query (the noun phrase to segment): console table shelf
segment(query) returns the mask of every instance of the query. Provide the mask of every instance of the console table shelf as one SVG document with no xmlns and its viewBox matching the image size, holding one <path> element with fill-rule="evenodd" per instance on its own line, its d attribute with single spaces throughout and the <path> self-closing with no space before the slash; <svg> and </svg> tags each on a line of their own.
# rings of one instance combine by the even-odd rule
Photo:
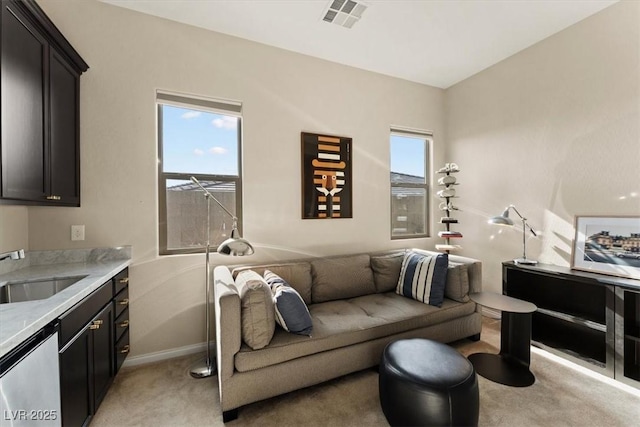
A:
<svg viewBox="0 0 640 427">
<path fill-rule="evenodd" d="M 532 318 L 532 343 L 536 345 L 624 383 L 640 388 L 640 281 L 575 271 L 565 267 L 541 264 L 533 265 L 519 265 L 511 261 L 503 263 L 503 294 L 531 302 L 538 307 Z"/>
</svg>

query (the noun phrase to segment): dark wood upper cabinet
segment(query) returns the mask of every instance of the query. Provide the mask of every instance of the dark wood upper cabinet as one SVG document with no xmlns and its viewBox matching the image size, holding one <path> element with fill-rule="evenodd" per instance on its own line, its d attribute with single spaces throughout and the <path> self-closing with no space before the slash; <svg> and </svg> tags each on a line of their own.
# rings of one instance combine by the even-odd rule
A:
<svg viewBox="0 0 640 427">
<path fill-rule="evenodd" d="M 49 173 L 50 181 L 49 194 L 57 195 L 66 202 L 79 205 L 80 188 L 79 163 L 79 151 L 78 147 L 79 133 L 78 107 L 77 102 L 79 95 L 78 90 L 79 74 L 72 69 L 57 53 L 52 51 L 50 58 L 50 88 L 49 92 L 50 102 L 50 139 L 49 143 L 50 169 Z"/>
<path fill-rule="evenodd" d="M 80 206 L 79 78 L 89 67 L 33 0 L 3 0 L 1 12 L 0 53 L 1 58 L 0 97 L 1 132 L 0 149 L 1 164 L 0 183 L 0 203 L 5 204 Z"/>
<path fill-rule="evenodd" d="M 11 5 L 3 2 L 2 23 L 1 97 L 2 131 L 2 197 L 32 200 L 42 199 L 45 195 L 44 177 L 45 133 L 44 126 L 45 102 L 45 55 L 47 42 L 29 22 L 20 10 L 10 9 Z"/>
</svg>

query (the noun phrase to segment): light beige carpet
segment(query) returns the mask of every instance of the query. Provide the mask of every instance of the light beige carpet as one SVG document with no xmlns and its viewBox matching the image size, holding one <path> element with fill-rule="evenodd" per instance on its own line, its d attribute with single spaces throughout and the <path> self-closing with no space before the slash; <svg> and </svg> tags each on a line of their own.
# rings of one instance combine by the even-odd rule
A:
<svg viewBox="0 0 640 427">
<path fill-rule="evenodd" d="M 595 379 L 534 352 L 531 361 L 531 369 L 536 377 L 535 385 L 524 388 L 516 388 L 500 385 L 479 376 L 481 426 L 577 426 L 640 426 L 640 392 L 632 393 Z M 191 379 L 188 367 L 203 356 L 195 355 L 138 367 L 125 368 L 120 372 L 92 422 L 91 427 L 123 426 L 223 426 L 217 394 L 217 378 Z M 240 410 L 238 419 L 226 425 L 234 426 L 388 426 L 378 403 L 378 374 L 371 369 L 337 379 L 326 383 L 246 406 Z M 485 318 L 481 342 L 463 340 L 452 344 L 465 355 L 477 352 L 499 352 L 499 321 Z"/>
</svg>

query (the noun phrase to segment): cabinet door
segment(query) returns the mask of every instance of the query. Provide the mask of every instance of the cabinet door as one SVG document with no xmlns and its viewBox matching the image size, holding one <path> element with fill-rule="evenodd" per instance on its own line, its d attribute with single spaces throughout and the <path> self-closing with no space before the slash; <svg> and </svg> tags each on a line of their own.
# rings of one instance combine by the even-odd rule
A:
<svg viewBox="0 0 640 427">
<path fill-rule="evenodd" d="M 616 379 L 640 389 L 640 292 L 622 287 L 616 287 L 616 337 L 615 342 L 616 348 L 615 375 Z"/>
<path fill-rule="evenodd" d="M 59 352 L 60 373 L 62 424 L 66 426 L 83 426 L 87 422 L 91 415 L 92 369 L 90 363 L 93 345 L 92 332 L 87 326 L 65 347 Z"/>
<path fill-rule="evenodd" d="M 65 204 L 79 205 L 79 154 L 78 87 L 79 77 L 52 48 L 50 58 L 50 138 L 49 142 L 50 160 L 48 174 L 50 178 L 50 195 L 55 200 Z"/>
<path fill-rule="evenodd" d="M 2 168 L 2 198 L 30 200 L 43 200 L 46 194 L 44 168 L 45 157 L 44 142 L 46 125 L 45 121 L 47 100 L 46 93 L 45 60 L 48 48 L 46 42 L 14 4 L 2 2 L 2 23 L 1 88 L 1 115 L 2 131 L 1 146 Z"/>
<path fill-rule="evenodd" d="M 94 414 L 102 401 L 113 379 L 114 361 L 113 363 L 114 347 L 114 315 L 113 304 L 109 303 L 91 322 L 98 327 L 92 330 L 93 334 L 93 366 Z"/>
</svg>

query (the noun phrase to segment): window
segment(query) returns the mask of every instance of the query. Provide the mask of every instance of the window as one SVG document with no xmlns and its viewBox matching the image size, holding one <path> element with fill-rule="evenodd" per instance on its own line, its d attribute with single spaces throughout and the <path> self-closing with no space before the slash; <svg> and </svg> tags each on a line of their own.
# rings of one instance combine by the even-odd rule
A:
<svg viewBox="0 0 640 427">
<path fill-rule="evenodd" d="M 191 97 L 163 92 L 157 92 L 158 133 L 159 242 L 160 254 L 171 254 L 203 252 L 206 245 L 207 202 L 202 190 L 190 180 L 193 175 L 221 203 L 238 218 L 239 232 L 242 228 L 241 135 L 241 103 Z M 233 219 L 211 199 L 210 247 L 214 249 L 231 235 Z"/>
<path fill-rule="evenodd" d="M 391 129 L 390 142 L 390 171 L 391 193 L 391 239 L 428 237 L 428 201 L 429 191 L 427 178 L 428 174 L 427 168 L 430 144 L 432 140 L 430 134 L 414 131 Z"/>
</svg>

